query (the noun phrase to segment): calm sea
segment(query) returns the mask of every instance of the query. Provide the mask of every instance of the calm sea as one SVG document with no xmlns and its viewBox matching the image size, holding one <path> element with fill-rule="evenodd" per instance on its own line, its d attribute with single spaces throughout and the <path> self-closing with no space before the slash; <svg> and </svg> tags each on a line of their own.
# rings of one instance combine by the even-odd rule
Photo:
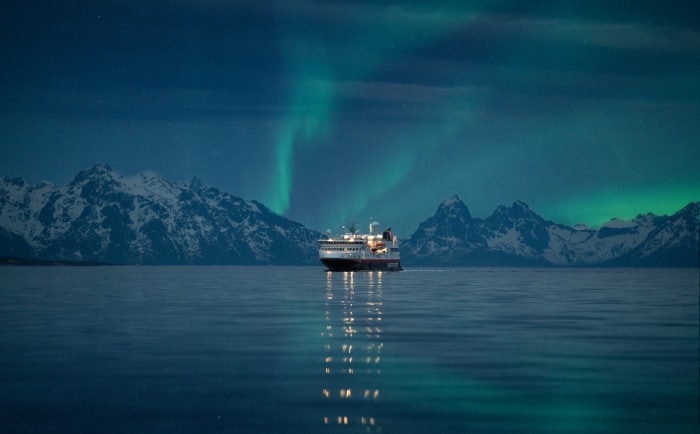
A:
<svg viewBox="0 0 700 434">
<path fill-rule="evenodd" d="M 317 267 L 4 267 L 0 268 L 0 431 L 4 433 L 403 433 L 698 433 L 698 271 L 690 269 L 495 269 L 473 268 L 411 269 L 398 273 L 377 272 L 331 273 Z"/>
</svg>

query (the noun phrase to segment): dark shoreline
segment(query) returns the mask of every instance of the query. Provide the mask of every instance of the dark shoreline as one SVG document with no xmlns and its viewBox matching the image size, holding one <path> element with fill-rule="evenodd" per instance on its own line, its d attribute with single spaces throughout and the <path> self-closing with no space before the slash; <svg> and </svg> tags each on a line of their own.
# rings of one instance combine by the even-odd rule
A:
<svg viewBox="0 0 700 434">
<path fill-rule="evenodd" d="M 19 266 L 105 266 L 116 265 L 114 264 L 106 263 L 95 261 L 80 261 L 58 260 L 29 259 L 10 256 L 0 257 L 0 266 L 5 265 L 12 266 L 10 265 Z"/>
</svg>

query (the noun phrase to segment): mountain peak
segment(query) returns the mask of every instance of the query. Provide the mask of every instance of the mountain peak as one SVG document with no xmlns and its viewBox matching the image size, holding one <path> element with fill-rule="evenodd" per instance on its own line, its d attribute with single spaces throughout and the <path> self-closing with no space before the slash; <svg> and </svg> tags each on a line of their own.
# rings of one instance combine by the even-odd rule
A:
<svg viewBox="0 0 700 434">
<path fill-rule="evenodd" d="M 92 168 L 88 169 L 87 173 L 102 174 L 107 173 L 111 173 L 113 170 L 109 164 L 105 163 L 96 163 Z"/>
<path fill-rule="evenodd" d="M 436 213 L 436 216 L 448 217 L 452 218 L 456 217 L 460 217 L 466 220 L 471 220 L 471 215 L 467 207 L 464 202 L 455 194 L 442 201 Z"/>
<path fill-rule="evenodd" d="M 529 206 L 524 202 L 519 200 L 515 200 L 511 208 L 514 209 L 519 209 L 525 211 L 530 211 L 530 210 Z"/>
<path fill-rule="evenodd" d="M 456 194 L 454 194 L 447 198 L 442 201 L 441 206 L 449 206 L 456 202 L 462 202 L 458 195 Z"/>
<path fill-rule="evenodd" d="M 516 200 L 511 207 L 511 211 L 516 218 L 530 219 L 532 220 L 543 221 L 542 217 L 530 209 L 530 208 L 524 201 Z"/>
<path fill-rule="evenodd" d="M 68 187 L 49 185 L 41 189 L 19 189 L 0 182 L 0 256 L 21 254 L 28 257 L 115 263 L 182 264 L 275 264 L 285 265 L 315 263 L 317 259 L 316 239 L 321 235 L 305 228 L 300 224 L 269 212 L 263 207 L 212 188 L 196 191 L 204 184 L 194 179 L 190 184 L 170 181 L 153 172 L 125 177 L 115 174 L 109 165 L 99 164 L 78 174 Z"/>
<path fill-rule="evenodd" d="M 685 215 L 685 214 L 689 214 L 695 216 L 696 219 L 700 218 L 700 201 L 695 201 L 697 202 L 691 202 L 687 205 L 680 211 L 679 212 Z"/>
<path fill-rule="evenodd" d="M 75 176 L 73 183 L 79 183 L 85 180 L 90 178 L 101 177 L 113 177 L 113 170 L 108 164 L 104 163 L 98 163 L 91 168 L 87 170 L 81 171 Z"/>
<path fill-rule="evenodd" d="M 634 221 L 626 221 L 616 217 L 614 217 L 604 224 L 602 227 L 614 229 L 620 229 L 629 228 L 637 226 L 637 223 Z"/>
<path fill-rule="evenodd" d="M 468 221 L 457 210 L 461 207 L 467 208 L 455 195 L 442 202 L 436 214 L 423 222 L 404 244 L 407 264 L 411 262 L 440 265 L 479 266 L 503 265 L 518 266 L 669 266 L 679 267 L 697 266 L 697 252 L 698 214 L 700 203 L 692 203 L 672 216 L 656 217 L 651 214 L 629 221 L 613 219 L 598 230 L 582 225 L 570 227 L 544 219 L 531 210 L 527 204 L 517 200 L 511 206 L 501 205 L 486 219 L 475 218 Z"/>
<path fill-rule="evenodd" d="M 199 178 L 195 176 L 190 180 L 189 187 L 194 190 L 197 191 L 205 190 L 207 187 L 205 183 Z"/>
<path fill-rule="evenodd" d="M 540 222 L 545 221 L 538 214 L 531 210 L 525 202 L 517 200 L 510 207 L 503 205 L 498 206 L 491 216 L 490 215 L 486 220 L 492 224 L 496 222 L 522 220 L 534 220 Z"/>
</svg>

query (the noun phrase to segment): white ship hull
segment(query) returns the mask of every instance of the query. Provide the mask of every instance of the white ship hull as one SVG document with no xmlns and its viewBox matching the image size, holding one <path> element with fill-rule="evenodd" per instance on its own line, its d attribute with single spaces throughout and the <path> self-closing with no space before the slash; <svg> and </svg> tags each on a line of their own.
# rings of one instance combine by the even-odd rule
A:
<svg viewBox="0 0 700 434">
<path fill-rule="evenodd" d="M 399 259 L 395 260 L 388 259 L 384 260 L 380 259 L 353 259 L 331 258 L 321 258 L 321 262 L 331 271 L 351 271 L 374 270 L 401 271 L 402 270 Z"/>
<path fill-rule="evenodd" d="M 370 227 L 370 234 L 346 233 L 340 236 L 334 237 L 329 236 L 319 240 L 319 259 L 330 271 L 386 270 L 391 271 L 398 271 L 402 270 L 400 263 L 400 254 L 397 238 L 392 236 L 390 229 L 381 234 L 376 231 L 377 223 L 373 223 Z"/>
</svg>

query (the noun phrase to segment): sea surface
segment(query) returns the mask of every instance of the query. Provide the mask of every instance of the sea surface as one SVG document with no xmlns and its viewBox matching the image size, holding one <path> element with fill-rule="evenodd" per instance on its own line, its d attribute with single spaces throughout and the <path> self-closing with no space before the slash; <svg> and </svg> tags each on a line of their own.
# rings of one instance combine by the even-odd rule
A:
<svg viewBox="0 0 700 434">
<path fill-rule="evenodd" d="M 401 272 L 327 272 L 321 267 L 0 267 L 0 433 L 618 433 L 698 433 L 698 271 L 691 269 L 541 269 L 471 268 L 411 269 Z"/>
</svg>

